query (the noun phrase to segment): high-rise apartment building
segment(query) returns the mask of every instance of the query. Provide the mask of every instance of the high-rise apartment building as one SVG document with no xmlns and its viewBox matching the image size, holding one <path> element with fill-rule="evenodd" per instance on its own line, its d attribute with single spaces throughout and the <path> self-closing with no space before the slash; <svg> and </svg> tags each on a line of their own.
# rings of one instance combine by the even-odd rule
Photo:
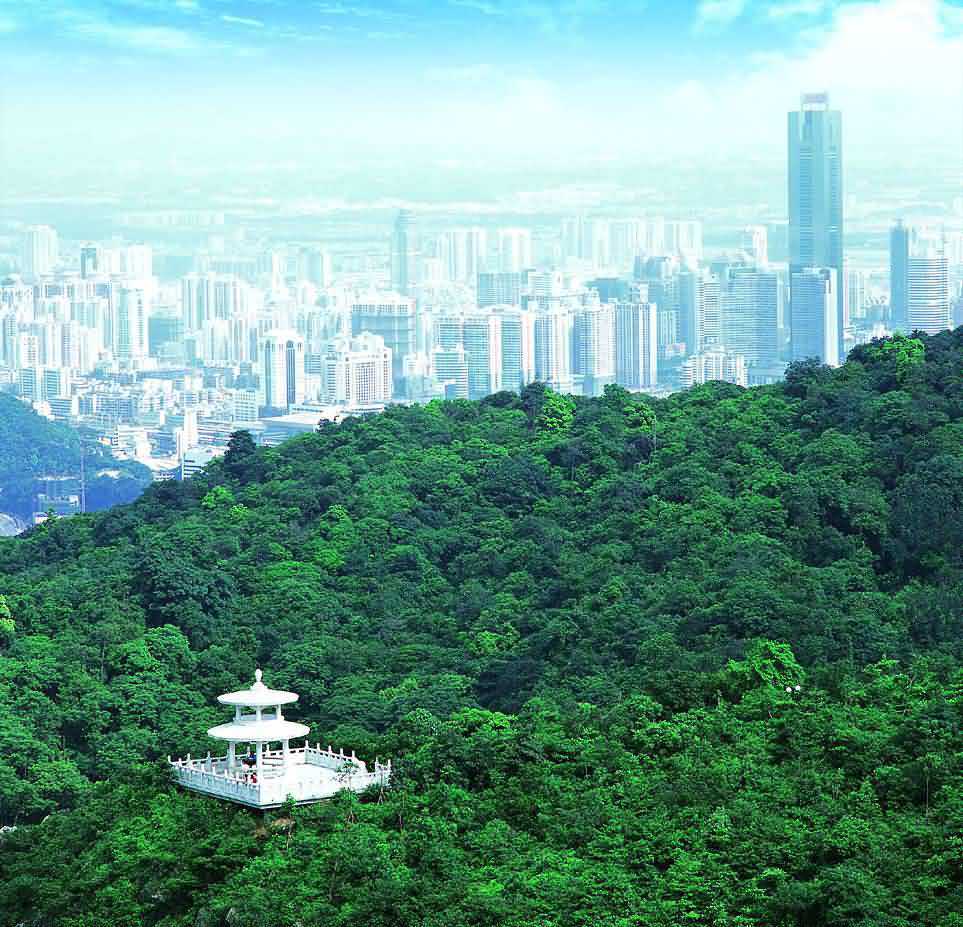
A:
<svg viewBox="0 0 963 927">
<path fill-rule="evenodd" d="M 480 307 L 512 305 L 521 306 L 528 287 L 529 274 L 522 272 L 491 272 L 487 271 L 478 273 L 478 287 L 477 302 Z"/>
<path fill-rule="evenodd" d="M 500 318 L 502 371 L 501 375 L 502 389 L 516 391 L 535 381 L 535 357 L 534 353 L 535 331 L 535 314 L 529 310 L 514 306 L 500 306 L 495 310 Z"/>
<path fill-rule="evenodd" d="M 654 303 L 638 299 L 617 302 L 615 310 L 616 364 L 616 382 L 629 389 L 645 389 L 657 386 L 659 353 L 658 336 L 658 310 Z"/>
<path fill-rule="evenodd" d="M 553 309 L 548 311 L 540 311 L 535 314 L 534 340 L 535 368 L 536 379 L 545 383 L 556 392 L 573 393 L 573 381 L 571 365 L 571 351 L 573 320 L 572 313 L 565 309 Z"/>
<path fill-rule="evenodd" d="M 729 382 L 744 387 L 749 383 L 745 359 L 740 355 L 731 354 L 719 349 L 714 349 L 689 357 L 682 363 L 679 373 L 679 385 L 683 389 L 713 381 Z"/>
<path fill-rule="evenodd" d="M 605 386 L 615 382 L 616 344 L 615 319 L 615 305 L 611 303 L 601 303 L 597 296 L 574 312 L 572 353 L 574 378 L 582 385 L 582 394 L 588 396 L 601 396 Z"/>
<path fill-rule="evenodd" d="M 498 266 L 500 271 L 509 273 L 525 271 L 533 266 L 533 252 L 531 232 L 527 229 L 517 228 L 503 228 L 498 230 L 497 237 Z"/>
<path fill-rule="evenodd" d="M 480 399 L 502 390 L 502 353 L 501 316 L 492 313 L 480 312 L 467 314 L 464 318 L 463 331 L 463 342 L 468 366 L 469 386 L 469 399 Z"/>
<path fill-rule="evenodd" d="M 113 317 L 112 334 L 114 355 L 120 359 L 135 360 L 149 355 L 148 320 L 150 313 L 150 301 L 148 293 L 143 287 L 121 286 L 112 291 L 111 304 Z"/>
<path fill-rule="evenodd" d="M 486 269 L 488 258 L 488 237 L 485 228 L 473 227 L 450 230 L 443 233 L 438 242 L 438 251 L 448 279 L 454 282 L 469 283 L 476 281 L 478 274 Z"/>
<path fill-rule="evenodd" d="M 843 186 L 842 119 L 840 111 L 831 110 L 828 93 L 803 95 L 800 111 L 789 113 L 788 124 L 789 198 L 789 252 L 790 274 L 811 267 L 835 269 L 841 281 L 844 267 L 844 209 Z M 836 287 L 838 352 L 841 359 L 844 355 L 843 289 Z"/>
<path fill-rule="evenodd" d="M 837 322 L 837 272 L 831 268 L 811 268 L 793 272 L 790 284 L 792 296 L 791 304 L 790 345 L 791 360 L 796 361 L 814 358 L 829 366 L 838 366 L 840 362 Z"/>
</svg>

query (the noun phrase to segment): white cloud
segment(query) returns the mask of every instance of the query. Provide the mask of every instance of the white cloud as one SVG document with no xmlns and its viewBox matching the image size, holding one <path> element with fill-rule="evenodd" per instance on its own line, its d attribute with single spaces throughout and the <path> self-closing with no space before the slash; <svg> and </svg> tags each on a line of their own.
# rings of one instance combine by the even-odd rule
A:
<svg viewBox="0 0 963 927">
<path fill-rule="evenodd" d="M 192 34 L 180 29 L 158 26 L 124 26 L 102 21 L 89 19 L 74 22 L 70 27 L 72 31 L 81 37 L 113 45 L 148 51 L 165 52 L 188 52 L 196 50 L 200 43 Z"/>
<path fill-rule="evenodd" d="M 829 7 L 829 0 L 783 0 L 783 2 L 773 3 L 766 7 L 765 14 L 770 20 L 784 20 L 818 16 L 824 13 Z"/>
<path fill-rule="evenodd" d="M 697 9 L 694 28 L 699 32 L 727 26 L 743 15 L 747 7 L 747 0 L 701 0 Z"/>
<path fill-rule="evenodd" d="M 228 14 L 224 14 L 219 18 L 224 22 L 230 24 L 240 25 L 248 27 L 261 29 L 265 26 L 264 22 L 257 19 L 232 15 Z"/>
<path fill-rule="evenodd" d="M 945 14 L 950 6 L 941 0 L 863 0 L 838 7 L 829 22 L 800 35 L 803 41 L 797 51 L 765 53 L 747 59 L 744 72 L 696 91 L 691 80 L 666 97 L 662 118 L 678 120 L 681 106 L 694 130 L 729 144 L 763 139 L 772 147 L 784 145 L 784 113 L 797 105 L 802 92 L 828 90 L 834 106 L 843 110 L 847 150 L 876 150 L 881 156 L 913 145 L 921 154 L 935 146 L 959 145 L 963 107 L 963 36 L 951 26 Z"/>
</svg>

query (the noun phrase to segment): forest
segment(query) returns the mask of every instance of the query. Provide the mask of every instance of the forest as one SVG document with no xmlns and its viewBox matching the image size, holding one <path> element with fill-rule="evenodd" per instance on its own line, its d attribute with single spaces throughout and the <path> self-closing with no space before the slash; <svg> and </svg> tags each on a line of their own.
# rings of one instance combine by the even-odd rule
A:
<svg viewBox="0 0 963 927">
<path fill-rule="evenodd" d="M 540 385 L 475 401 L 436 402 L 343 422 L 265 450 L 238 432 L 225 456 L 191 481 L 153 484 L 135 503 L 92 515 L 51 520 L 0 549 L 0 925 L 56 927 L 409 927 L 963 927 L 963 329 L 931 337 L 896 337 L 857 347 L 839 370 L 797 363 L 781 384 L 747 389 L 716 382 L 658 400 L 609 387 L 598 400 L 558 395 Z M 212 748 L 203 731 L 225 719 L 216 694 L 247 686 L 257 665 L 272 686 L 301 693 L 293 718 L 312 725 L 312 738 L 394 760 L 389 787 L 263 815 L 174 787 L 163 758 Z"/>
<path fill-rule="evenodd" d="M 28 524 L 34 511 L 37 478 L 43 476 L 80 476 L 82 439 L 87 473 L 87 506 L 89 511 L 97 511 L 135 500 L 149 483 L 151 478 L 148 469 L 139 463 L 114 459 L 109 450 L 90 437 L 85 438 L 71 427 L 43 418 L 11 394 L 0 392 L 0 510 Z"/>
</svg>

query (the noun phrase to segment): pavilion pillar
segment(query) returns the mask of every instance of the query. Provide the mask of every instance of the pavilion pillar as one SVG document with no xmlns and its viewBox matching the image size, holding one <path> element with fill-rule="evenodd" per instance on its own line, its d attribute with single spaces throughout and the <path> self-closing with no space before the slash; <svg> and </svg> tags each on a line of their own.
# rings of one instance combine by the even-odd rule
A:
<svg viewBox="0 0 963 927">
<path fill-rule="evenodd" d="M 256 766 L 258 782 L 261 783 L 263 776 L 263 742 L 257 740 L 256 747 Z"/>
<path fill-rule="evenodd" d="M 227 766 L 228 770 L 233 772 L 236 762 L 236 741 L 229 741 L 228 749 Z"/>
<path fill-rule="evenodd" d="M 289 739 L 284 739 L 282 743 L 283 767 L 286 771 L 289 765 Z"/>
</svg>

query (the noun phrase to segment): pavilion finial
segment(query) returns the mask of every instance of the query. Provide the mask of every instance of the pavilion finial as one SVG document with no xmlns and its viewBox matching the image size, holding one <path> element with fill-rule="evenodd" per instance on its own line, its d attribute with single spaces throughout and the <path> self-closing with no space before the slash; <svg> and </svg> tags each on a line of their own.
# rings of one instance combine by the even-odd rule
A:
<svg viewBox="0 0 963 927">
<path fill-rule="evenodd" d="M 263 672 L 259 667 L 255 671 L 255 685 L 261 685 L 262 683 Z"/>
</svg>

